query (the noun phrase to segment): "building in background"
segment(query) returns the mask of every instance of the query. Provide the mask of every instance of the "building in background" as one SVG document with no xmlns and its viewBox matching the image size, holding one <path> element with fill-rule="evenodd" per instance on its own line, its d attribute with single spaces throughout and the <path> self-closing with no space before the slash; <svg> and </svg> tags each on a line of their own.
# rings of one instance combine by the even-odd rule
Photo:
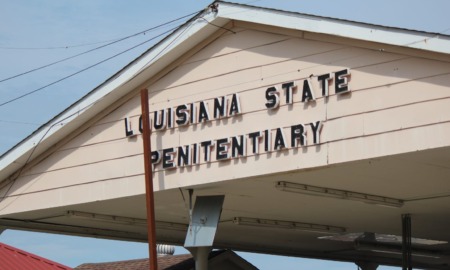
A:
<svg viewBox="0 0 450 270">
<path fill-rule="evenodd" d="M 7 245 L 3 243 L 0 243 L 0 270 L 72 270 L 72 268 L 63 265 L 44 258 L 17 248 Z"/>
<path fill-rule="evenodd" d="M 208 269 L 219 270 L 257 270 L 257 268 L 233 252 L 228 250 L 211 251 L 209 258 Z M 86 263 L 74 268 L 77 270 L 110 270 L 114 269 L 127 270 L 149 270 L 149 259 L 136 259 L 138 260 L 133 260 L 99 263 Z M 195 268 L 195 264 L 194 260 L 190 254 L 183 254 L 179 255 L 170 255 L 158 256 L 158 270 L 192 270 Z"/>
</svg>

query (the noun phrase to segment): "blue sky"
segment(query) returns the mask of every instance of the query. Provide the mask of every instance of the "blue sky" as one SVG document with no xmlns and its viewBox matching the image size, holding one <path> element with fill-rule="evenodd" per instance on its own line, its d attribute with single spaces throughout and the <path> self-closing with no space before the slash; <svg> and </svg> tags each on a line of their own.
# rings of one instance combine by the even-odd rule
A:
<svg viewBox="0 0 450 270">
<path fill-rule="evenodd" d="M 0 81 L 4 79 L 29 70 L 82 52 L 104 44 L 104 42 L 127 36 L 205 8 L 212 1 L 202 0 L 172 0 L 168 1 L 136 0 L 121 1 L 99 0 L 43 0 L 39 1 L 23 0 L 0 0 Z M 450 34 L 450 21 L 447 14 L 450 9 L 450 0 L 384 0 L 372 1 L 350 0 L 304 0 L 300 1 L 288 0 L 248 0 L 237 2 L 286 10 L 395 27 Z M 153 42 L 149 42 L 112 60 L 15 102 L 0 106 L 0 154 L 5 152 L 27 136 L 37 128 L 104 81 L 151 46 Z M 143 244 L 15 231 L 5 231 L 0 237 L 1 241 L 70 266 L 75 266 L 81 263 L 147 257 L 147 246 Z M 46 85 L 129 48 L 167 30 L 177 25 L 173 24 L 156 32 L 147 32 L 91 54 L 87 54 L 51 67 L 0 83 L 0 104 L 13 98 Z M 245 258 L 261 269 L 281 268 L 286 269 L 353 269 L 354 264 L 240 253 Z M 178 248 L 176 253 L 186 253 L 184 249 Z"/>
</svg>

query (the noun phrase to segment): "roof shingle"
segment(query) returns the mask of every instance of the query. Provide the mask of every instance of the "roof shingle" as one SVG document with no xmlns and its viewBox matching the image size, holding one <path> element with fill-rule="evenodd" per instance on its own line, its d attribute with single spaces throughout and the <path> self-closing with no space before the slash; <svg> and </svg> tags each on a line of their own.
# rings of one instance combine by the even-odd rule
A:
<svg viewBox="0 0 450 270">
<path fill-rule="evenodd" d="M 83 264 L 75 268 L 77 270 L 125 270 L 149 270 L 149 259 L 139 259 L 122 261 L 99 263 L 89 263 Z M 170 255 L 166 256 L 158 257 L 158 270 L 169 270 L 186 269 L 190 269 L 185 267 L 190 264 L 194 265 L 194 262 L 190 254 L 184 254 L 182 255 Z"/>
<path fill-rule="evenodd" d="M 0 242 L 0 270 L 56 270 L 72 270 L 72 268 L 66 266 L 33 254 L 19 249 L 5 244 Z"/>
<path fill-rule="evenodd" d="M 88 263 L 80 265 L 75 268 L 77 270 L 143 270 L 149 270 L 149 259 L 147 258 L 145 259 L 139 259 L 122 261 L 99 263 Z M 169 255 L 158 257 L 158 270 L 185 270 L 192 269 L 196 266 L 192 255 L 188 254 L 183 254 L 181 255 Z M 226 251 L 224 250 L 218 250 L 210 253 L 209 258 L 210 259 Z"/>
</svg>

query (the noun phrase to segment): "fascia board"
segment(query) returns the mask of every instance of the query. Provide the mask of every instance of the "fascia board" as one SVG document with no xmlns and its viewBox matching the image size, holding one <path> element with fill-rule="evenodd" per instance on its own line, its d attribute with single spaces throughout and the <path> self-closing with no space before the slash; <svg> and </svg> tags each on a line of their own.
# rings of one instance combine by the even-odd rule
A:
<svg viewBox="0 0 450 270">
<path fill-rule="evenodd" d="M 419 49 L 434 52 L 450 54 L 450 36 L 437 34 L 376 25 L 336 19 L 283 11 L 232 4 L 224 2 L 220 2 L 219 11 L 218 16 L 232 20 L 242 21 L 290 29 L 330 35 L 359 40 L 381 43 L 398 46 Z"/>
</svg>

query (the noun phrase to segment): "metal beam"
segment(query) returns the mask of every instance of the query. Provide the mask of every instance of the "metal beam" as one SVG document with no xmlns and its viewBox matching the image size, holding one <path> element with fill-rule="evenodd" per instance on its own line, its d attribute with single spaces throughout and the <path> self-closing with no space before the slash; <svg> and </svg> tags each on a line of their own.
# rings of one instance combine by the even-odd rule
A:
<svg viewBox="0 0 450 270">
<path fill-rule="evenodd" d="M 11 229 L 24 230 L 29 231 L 58 233 L 62 234 L 80 236 L 87 236 L 96 237 L 119 240 L 133 241 L 142 242 L 146 242 L 147 236 L 142 234 L 113 230 L 67 225 L 43 222 L 34 221 L 28 220 L 22 220 L 1 218 L 0 221 L 0 226 L 4 229 L 6 228 Z"/>
</svg>

